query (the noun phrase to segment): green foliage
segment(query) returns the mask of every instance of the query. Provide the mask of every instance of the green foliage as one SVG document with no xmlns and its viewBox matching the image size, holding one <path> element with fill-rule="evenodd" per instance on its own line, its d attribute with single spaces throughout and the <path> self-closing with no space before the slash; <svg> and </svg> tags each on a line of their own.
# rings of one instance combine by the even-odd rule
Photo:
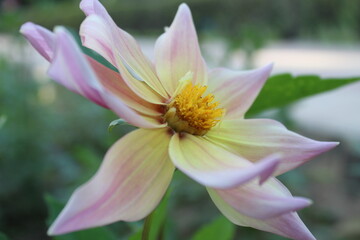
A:
<svg viewBox="0 0 360 240">
<path fill-rule="evenodd" d="M 4 234 L 0 232 L 0 240 L 8 240 L 8 239 L 5 234 Z"/>
<path fill-rule="evenodd" d="M 247 116 L 253 115 L 263 111 L 275 108 L 283 107 L 294 102 L 313 95 L 332 90 L 337 88 L 360 80 L 360 77 L 352 78 L 321 79 L 320 77 L 316 76 L 299 76 L 295 77 L 289 74 L 282 74 L 280 75 L 276 75 L 269 78 L 254 103 L 248 111 Z"/>
<path fill-rule="evenodd" d="M 223 216 L 220 216 L 214 220 L 210 223 L 204 226 L 193 236 L 192 240 L 219 240 L 217 239 L 226 240 L 231 240 L 234 238 L 235 232 L 235 225 L 233 224 Z"/>
<path fill-rule="evenodd" d="M 201 32 L 211 31 L 226 38 L 232 46 L 240 45 L 244 48 L 253 48 L 269 40 L 269 37 L 286 38 L 320 38 L 326 42 L 343 40 L 356 42 L 360 36 L 357 30 L 360 26 L 360 1 L 316 0 L 302 0 L 286 1 L 280 0 L 266 1 L 260 0 L 222 1 L 220 5 L 217 0 L 190 0 L 186 2 L 192 8 L 197 29 Z M 0 31 L 17 31 L 24 22 L 31 21 L 42 25 L 50 29 L 57 25 L 63 25 L 78 28 L 85 16 L 78 7 L 79 1 L 55 1 L 43 0 L 32 1 L 26 0 L 30 3 L 14 10 L 2 11 L 0 15 Z M 116 22 L 120 24 L 124 29 L 130 29 L 143 32 L 161 32 L 164 26 L 170 24 L 178 6 L 183 1 L 177 0 L 166 1 L 158 0 L 149 1 L 145 0 L 124 0 L 120 1 L 102 1 Z"/>
<path fill-rule="evenodd" d="M 98 228 L 94 228 L 63 235 L 54 237 L 54 240 L 87 240 L 91 239 L 102 240 L 114 240 L 118 239 L 115 236 L 108 228 L 104 227 L 100 227 Z M 47 221 L 49 225 L 53 222 L 65 205 L 49 195 L 45 195 L 45 200 L 47 204 L 49 213 L 48 221 Z"/>
<path fill-rule="evenodd" d="M 149 236 L 149 240 L 156 240 L 163 239 L 164 229 L 165 229 L 165 225 L 167 214 L 167 208 L 170 195 L 171 191 L 169 188 L 167 193 L 160 204 L 152 214 L 152 223 Z"/>
</svg>

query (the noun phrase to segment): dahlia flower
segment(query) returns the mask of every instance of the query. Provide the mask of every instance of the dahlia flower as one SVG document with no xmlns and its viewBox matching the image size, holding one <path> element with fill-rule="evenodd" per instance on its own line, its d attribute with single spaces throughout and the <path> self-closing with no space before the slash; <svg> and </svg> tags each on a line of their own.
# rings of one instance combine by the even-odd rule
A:
<svg viewBox="0 0 360 240">
<path fill-rule="evenodd" d="M 47 73 L 50 77 L 70 90 L 83 96 L 103 107 L 110 109 L 127 122 L 139 128 L 121 138 L 108 150 L 98 171 L 90 180 L 75 191 L 61 213 L 49 229 L 50 236 L 108 224 L 117 221 L 136 221 L 142 219 L 155 209 L 167 189 L 176 168 L 206 187 L 212 200 L 222 213 L 232 222 L 238 225 L 251 227 L 299 240 L 315 239 L 295 211 L 309 205 L 311 201 L 301 197 L 294 197 L 275 177 L 302 164 L 311 158 L 334 147 L 337 143 L 316 141 L 287 130 L 281 123 L 267 119 L 244 119 L 244 115 L 251 105 L 271 72 L 272 64 L 251 71 L 234 71 L 220 68 L 208 69 L 201 55 L 196 32 L 190 10 L 186 4 L 181 4 L 171 26 L 156 40 L 153 62 L 146 58 L 134 38 L 116 25 L 101 3 L 96 0 L 82 0 L 80 7 L 86 15 L 80 29 L 82 44 L 98 53 L 119 71 L 110 69 L 83 53 L 69 32 L 64 27 L 56 27 L 54 33 L 33 23 L 25 23 L 20 31 L 41 55 L 51 63 Z"/>
</svg>

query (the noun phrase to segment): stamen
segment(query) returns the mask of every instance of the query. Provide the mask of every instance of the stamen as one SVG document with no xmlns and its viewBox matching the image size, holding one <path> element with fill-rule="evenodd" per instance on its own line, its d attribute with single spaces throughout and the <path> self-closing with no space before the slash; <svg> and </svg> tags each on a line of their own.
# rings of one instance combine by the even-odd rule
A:
<svg viewBox="0 0 360 240">
<path fill-rule="evenodd" d="M 165 117 L 170 127 L 179 132 L 187 132 L 196 135 L 203 135 L 220 121 L 224 113 L 224 109 L 216 107 L 220 104 L 217 102 L 213 102 L 215 98 L 213 94 L 210 94 L 204 97 L 202 96 L 205 92 L 207 90 L 207 86 L 193 85 L 191 82 L 186 85 L 178 95 L 172 100 L 168 106 L 168 110 Z"/>
</svg>

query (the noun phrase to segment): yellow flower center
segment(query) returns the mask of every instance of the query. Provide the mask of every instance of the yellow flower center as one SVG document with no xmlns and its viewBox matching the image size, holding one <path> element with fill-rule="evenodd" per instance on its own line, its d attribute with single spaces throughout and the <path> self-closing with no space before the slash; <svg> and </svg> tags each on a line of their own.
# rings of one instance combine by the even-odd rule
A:
<svg viewBox="0 0 360 240">
<path fill-rule="evenodd" d="M 169 126 L 177 132 L 185 132 L 196 135 L 203 135 L 218 123 L 223 115 L 224 111 L 222 108 L 217 108 L 219 104 L 218 102 L 213 102 L 215 97 L 212 93 L 204 97 L 202 96 L 208 87 L 204 86 L 193 85 L 192 83 L 188 83 L 179 94 L 174 97 L 167 107 L 167 111 L 164 116 Z"/>
</svg>

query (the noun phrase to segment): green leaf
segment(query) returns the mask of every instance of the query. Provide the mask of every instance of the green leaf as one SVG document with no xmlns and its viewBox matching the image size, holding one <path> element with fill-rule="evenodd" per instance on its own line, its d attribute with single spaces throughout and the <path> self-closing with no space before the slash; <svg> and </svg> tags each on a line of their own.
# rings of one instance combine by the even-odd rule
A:
<svg viewBox="0 0 360 240">
<path fill-rule="evenodd" d="M 118 125 L 123 125 L 128 123 L 124 120 L 122 119 L 118 119 L 113 121 L 109 124 L 108 129 L 108 131 L 111 132 L 111 131 L 114 127 Z"/>
<path fill-rule="evenodd" d="M 166 194 L 161 202 L 152 215 L 152 223 L 150 231 L 150 240 L 156 240 L 163 239 L 163 237 L 167 213 L 167 208 L 171 190 L 169 188 Z"/>
<path fill-rule="evenodd" d="M 129 240 L 141 240 L 142 236 L 142 230 L 140 230 L 130 236 L 128 239 Z"/>
<path fill-rule="evenodd" d="M 80 47 L 83 52 L 87 55 L 103 65 L 111 69 L 116 72 L 118 72 L 118 70 L 109 62 L 103 57 L 96 52 L 82 45 L 80 36 L 79 36 L 78 32 L 71 28 L 67 27 L 66 28 L 72 35 Z"/>
<path fill-rule="evenodd" d="M 94 228 L 90 229 L 62 235 L 61 236 L 57 236 L 52 239 L 56 240 L 87 240 L 91 239 L 102 240 L 115 240 L 117 239 L 113 233 L 105 227 L 100 227 L 98 228 Z M 52 222 L 53 222 L 60 212 L 64 207 L 64 204 L 60 202 L 51 196 L 46 194 L 45 198 L 45 202 L 47 203 L 49 215 L 47 222 L 49 226 Z"/>
<path fill-rule="evenodd" d="M 276 75 L 269 78 L 254 103 L 248 111 L 246 115 L 251 115 L 256 114 L 265 110 L 282 107 L 286 105 L 294 102 L 303 98 L 327 91 L 332 90 L 337 88 L 360 80 L 360 77 L 348 78 L 344 78 L 322 79 L 317 76 L 299 76 L 295 77 L 289 74 L 279 74 L 281 75 Z"/>
<path fill-rule="evenodd" d="M 8 240 L 8 237 L 4 234 L 1 232 L 0 233 L 0 240 Z"/>
<path fill-rule="evenodd" d="M 217 239 L 226 240 L 230 240 L 234 238 L 235 232 L 235 225 L 233 224 L 223 216 L 220 216 L 210 223 L 204 226 L 197 232 L 195 234 L 192 238 L 192 240 L 219 240 Z"/>
</svg>

